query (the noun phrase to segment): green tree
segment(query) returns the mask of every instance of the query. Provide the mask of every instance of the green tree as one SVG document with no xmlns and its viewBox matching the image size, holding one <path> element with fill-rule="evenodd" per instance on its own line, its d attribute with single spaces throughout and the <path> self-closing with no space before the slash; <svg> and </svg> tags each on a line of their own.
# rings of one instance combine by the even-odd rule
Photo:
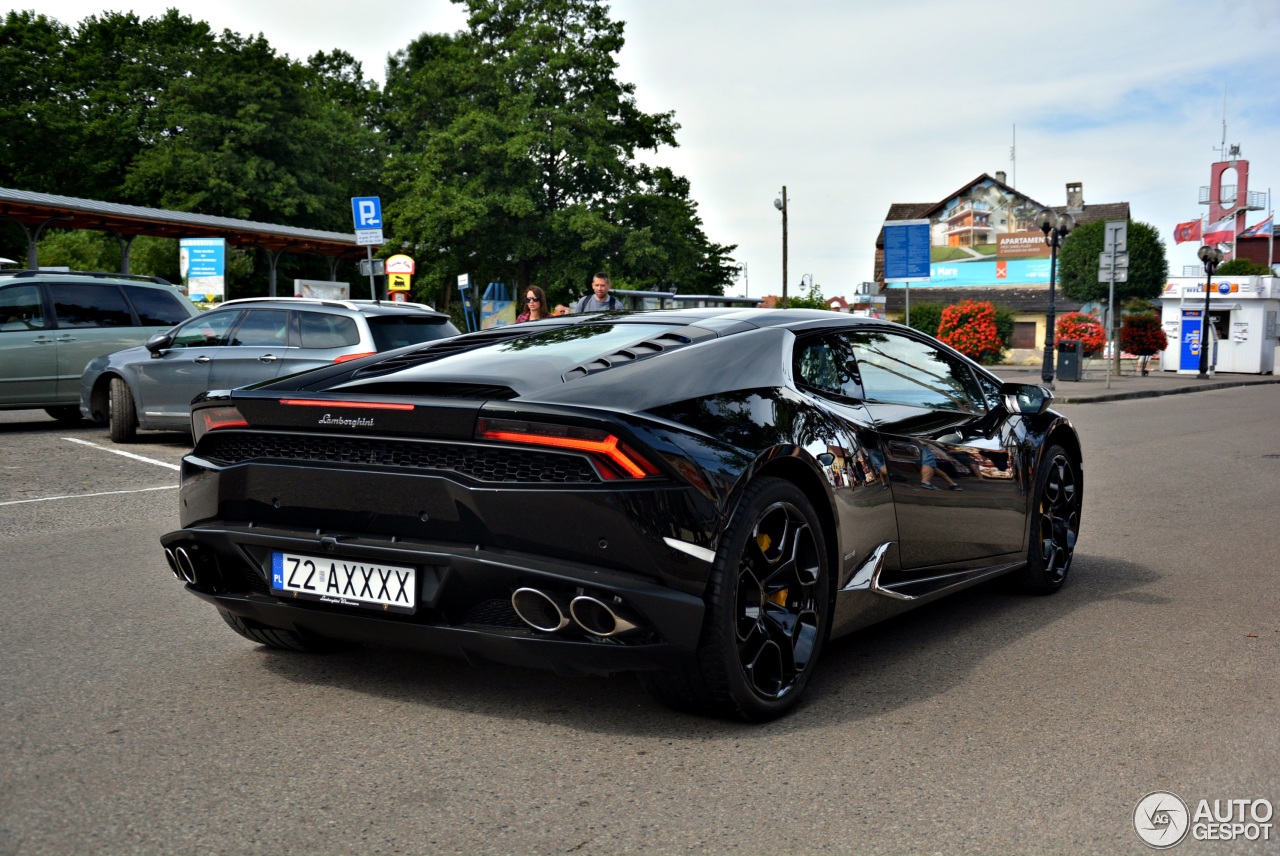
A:
<svg viewBox="0 0 1280 856">
<path fill-rule="evenodd" d="M 636 153 L 675 144 L 676 124 L 671 113 L 646 114 L 635 105 L 634 86 L 616 80 L 616 56 L 623 44 L 623 23 L 609 19 L 607 7 L 597 0 L 465 0 L 469 13 L 468 29 L 453 36 L 425 34 L 390 59 L 381 117 L 390 150 L 385 179 L 393 192 L 386 219 L 395 238 L 412 246 L 419 264 L 420 296 L 431 297 L 450 287 L 456 273 L 469 272 L 478 283 L 499 279 L 521 288 L 531 283 L 542 285 L 556 303 L 584 292 L 592 271 L 607 270 L 620 287 L 677 288 L 685 292 L 721 293 L 734 276 L 730 247 L 708 242 L 684 178 L 637 161 Z"/>
<path fill-rule="evenodd" d="M 1273 275 L 1272 270 L 1266 265 L 1246 259 L 1237 258 L 1221 264 L 1215 271 L 1215 275 L 1230 276 L 1266 276 Z"/>
<path fill-rule="evenodd" d="M 1064 295 L 1081 303 L 1109 299 L 1110 283 L 1099 281 L 1099 260 L 1105 241 L 1105 221 L 1095 221 L 1080 226 L 1069 234 L 1058 255 L 1058 283 Z M 1147 223 L 1129 220 L 1127 232 L 1127 243 L 1129 256 L 1128 281 L 1115 283 L 1115 296 L 1118 306 L 1131 297 L 1154 299 L 1162 293 L 1168 277 L 1168 268 L 1164 243 L 1156 229 Z"/>
</svg>

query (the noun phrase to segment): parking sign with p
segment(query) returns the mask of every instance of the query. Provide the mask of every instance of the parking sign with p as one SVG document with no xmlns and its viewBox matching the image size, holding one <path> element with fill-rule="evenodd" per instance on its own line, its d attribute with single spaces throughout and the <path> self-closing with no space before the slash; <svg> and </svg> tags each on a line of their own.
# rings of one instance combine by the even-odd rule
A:
<svg viewBox="0 0 1280 856">
<path fill-rule="evenodd" d="M 383 243 L 382 228 L 383 224 L 379 197 L 354 197 L 351 199 L 357 245 L 374 245 Z"/>
</svg>

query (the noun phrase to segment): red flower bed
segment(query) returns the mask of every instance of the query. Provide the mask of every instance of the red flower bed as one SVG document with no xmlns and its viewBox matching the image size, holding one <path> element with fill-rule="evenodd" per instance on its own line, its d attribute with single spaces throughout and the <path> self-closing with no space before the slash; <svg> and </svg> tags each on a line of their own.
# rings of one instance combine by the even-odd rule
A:
<svg viewBox="0 0 1280 856">
<path fill-rule="evenodd" d="M 966 300 L 943 309 L 937 338 L 980 363 L 998 363 L 1003 351 L 1003 344 L 999 337 L 995 321 L 996 315 L 994 306 L 988 301 Z"/>
<path fill-rule="evenodd" d="M 1154 313 L 1135 313 L 1123 317 L 1120 333 L 1122 351 L 1142 356 L 1149 356 L 1166 349 L 1168 344 L 1167 337 L 1163 329 L 1160 317 Z"/>
<path fill-rule="evenodd" d="M 1060 317 L 1055 326 L 1055 341 L 1070 340 L 1079 340 L 1085 357 L 1092 357 L 1103 351 L 1106 345 L 1106 336 L 1104 327 L 1095 317 L 1074 311 Z"/>
</svg>

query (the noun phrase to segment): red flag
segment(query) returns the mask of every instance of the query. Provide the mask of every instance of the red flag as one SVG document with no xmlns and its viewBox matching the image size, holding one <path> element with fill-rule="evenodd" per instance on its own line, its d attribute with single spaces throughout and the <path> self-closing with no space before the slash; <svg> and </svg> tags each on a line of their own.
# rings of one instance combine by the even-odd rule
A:
<svg viewBox="0 0 1280 856">
<path fill-rule="evenodd" d="M 1235 243 L 1235 215 L 1230 215 L 1206 228 L 1203 235 L 1203 241 L 1206 245 Z"/>
<path fill-rule="evenodd" d="M 1174 236 L 1175 244 L 1191 241 L 1199 241 L 1201 237 L 1202 220 L 1198 219 L 1196 220 L 1177 224 L 1174 231 Z"/>
</svg>

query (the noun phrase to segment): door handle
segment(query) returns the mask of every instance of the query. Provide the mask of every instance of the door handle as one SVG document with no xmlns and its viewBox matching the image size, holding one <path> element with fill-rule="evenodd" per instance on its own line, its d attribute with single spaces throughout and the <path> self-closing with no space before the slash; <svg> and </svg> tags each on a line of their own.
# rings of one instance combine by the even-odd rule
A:
<svg viewBox="0 0 1280 856">
<path fill-rule="evenodd" d="M 55 340 L 48 338 L 37 338 L 31 341 L 36 344 L 55 344 Z"/>
<path fill-rule="evenodd" d="M 194 362 L 199 363 L 207 363 L 211 361 L 211 357 L 205 355 L 201 355 L 194 359 Z"/>
<path fill-rule="evenodd" d="M 895 454 L 904 457 L 914 459 L 919 458 L 919 450 L 915 445 L 907 443 L 895 442 L 889 442 L 887 447 Z"/>
<path fill-rule="evenodd" d="M 65 335 L 58 338 L 56 342 L 72 342 L 77 341 L 76 337 L 69 335 Z"/>
<path fill-rule="evenodd" d="M 258 357 L 259 361 L 266 363 L 277 361 L 279 357 L 273 354 L 265 354 Z"/>
</svg>

